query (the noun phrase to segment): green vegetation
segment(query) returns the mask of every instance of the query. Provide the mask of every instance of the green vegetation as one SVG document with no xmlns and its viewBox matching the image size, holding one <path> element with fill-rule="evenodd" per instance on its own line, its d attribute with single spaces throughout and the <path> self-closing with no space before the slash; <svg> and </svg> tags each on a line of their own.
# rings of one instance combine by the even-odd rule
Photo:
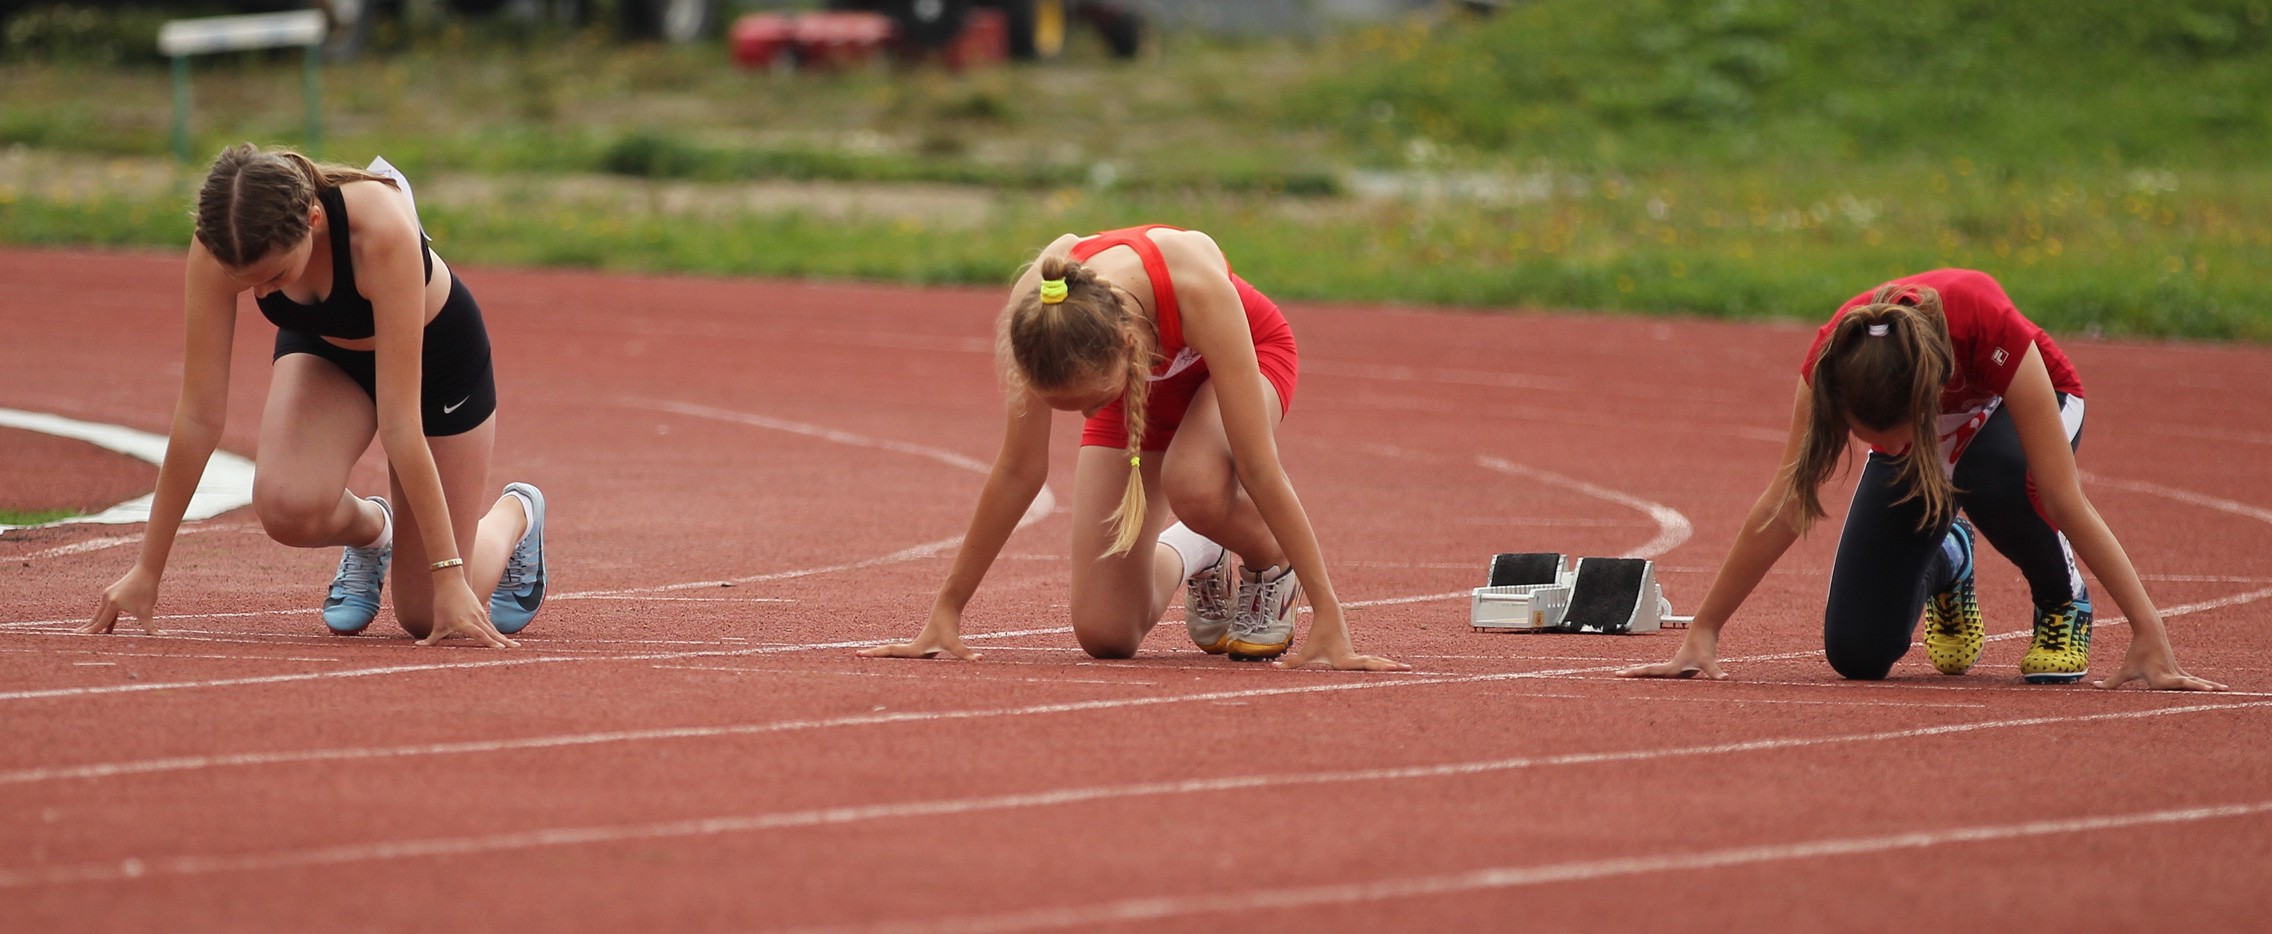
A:
<svg viewBox="0 0 2272 934">
<path fill-rule="evenodd" d="M 0 508 L 0 526 L 9 526 L 24 527 L 41 525 L 77 516 L 79 511 L 66 509 L 59 510 L 25 511 Z"/>
<path fill-rule="evenodd" d="M 1529 0 L 1490 20 L 1454 19 L 1356 31 L 1321 41 L 1222 45 L 1172 35 L 1156 60 L 1124 66 L 1091 49 L 1049 66 L 963 73 L 875 68 L 828 75 L 747 74 L 723 65 L 718 48 L 618 47 L 584 35 L 519 45 L 446 29 L 397 56 L 328 71 L 332 157 L 386 155 L 418 179 L 425 218 L 456 261 L 942 282 L 999 282 L 1038 245 L 1060 233 L 1160 220 L 1209 229 L 1248 277 L 1280 297 L 1816 318 L 1838 301 L 1890 275 L 1948 264 L 1992 271 L 2031 315 L 2058 330 L 2272 341 L 2272 278 L 2261 275 L 2272 228 L 2272 118 L 2272 0 L 2192 0 L 2171 6 L 2098 0 L 1927 0 L 1876 6 L 1792 0 Z M 49 153 L 155 154 L 164 150 L 164 72 L 146 65 L 1 63 L 0 140 Z M 8 174 L 0 156 L 0 241 L 178 246 L 188 234 L 181 210 L 196 167 L 131 186 L 85 166 Z M 207 150 L 240 138 L 288 140 L 298 131 L 291 62 L 217 60 L 199 68 L 199 139 Z M 754 207 L 742 197 L 757 183 L 774 185 Z"/>
</svg>

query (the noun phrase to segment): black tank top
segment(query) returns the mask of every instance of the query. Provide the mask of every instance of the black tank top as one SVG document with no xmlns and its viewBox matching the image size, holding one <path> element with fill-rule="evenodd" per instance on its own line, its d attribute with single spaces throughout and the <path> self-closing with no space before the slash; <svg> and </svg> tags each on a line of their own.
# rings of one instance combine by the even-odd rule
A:
<svg viewBox="0 0 2272 934">
<path fill-rule="evenodd" d="M 375 317 L 372 305 L 357 289 L 350 248 L 348 216 L 338 187 L 318 188 L 317 197 L 326 210 L 333 270 L 333 279 L 329 295 L 312 304 L 303 304 L 286 297 L 281 290 L 255 300 L 263 315 L 281 329 L 341 339 L 366 339 L 375 336 Z M 431 280 L 433 261 L 429 238 L 420 232 L 426 282 Z"/>
</svg>

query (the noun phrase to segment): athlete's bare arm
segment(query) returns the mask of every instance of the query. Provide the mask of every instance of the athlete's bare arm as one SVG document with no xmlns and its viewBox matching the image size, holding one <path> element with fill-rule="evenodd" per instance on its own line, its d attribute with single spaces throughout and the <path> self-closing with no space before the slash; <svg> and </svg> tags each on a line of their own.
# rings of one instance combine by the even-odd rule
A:
<svg viewBox="0 0 2272 934">
<path fill-rule="evenodd" d="M 1404 670 L 1410 667 L 1386 658 L 1356 653 L 1315 532 L 1282 466 L 1275 442 L 1276 413 L 1270 410 L 1248 322 L 1220 248 L 1202 232 L 1153 231 L 1175 286 L 1185 339 L 1208 363 L 1238 479 L 1308 593 L 1314 616 L 1307 640 L 1278 664 L 1292 668 L 1320 658 L 1341 669 Z"/>
</svg>

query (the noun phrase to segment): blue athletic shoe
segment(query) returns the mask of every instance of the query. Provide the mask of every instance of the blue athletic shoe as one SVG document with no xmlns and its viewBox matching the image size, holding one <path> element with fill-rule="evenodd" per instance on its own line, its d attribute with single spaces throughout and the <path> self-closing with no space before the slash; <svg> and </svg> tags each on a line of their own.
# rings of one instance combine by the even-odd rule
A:
<svg viewBox="0 0 2272 934">
<path fill-rule="evenodd" d="M 322 608 L 322 616 L 328 627 L 336 634 L 352 635 L 360 632 L 372 622 L 379 610 L 384 578 L 391 563 L 393 547 L 391 537 L 389 543 L 378 548 L 345 547 L 339 567 Z M 374 495 L 368 499 L 386 512 L 391 526 L 391 506 L 385 498 Z"/>
<path fill-rule="evenodd" d="M 546 589 L 543 538 L 545 515 L 545 499 L 534 485 L 516 482 L 506 485 L 505 491 L 522 499 L 527 512 L 528 522 L 523 536 L 512 552 L 490 600 L 491 622 L 500 633 L 511 634 L 521 631 L 533 618 L 542 603 Z"/>
</svg>

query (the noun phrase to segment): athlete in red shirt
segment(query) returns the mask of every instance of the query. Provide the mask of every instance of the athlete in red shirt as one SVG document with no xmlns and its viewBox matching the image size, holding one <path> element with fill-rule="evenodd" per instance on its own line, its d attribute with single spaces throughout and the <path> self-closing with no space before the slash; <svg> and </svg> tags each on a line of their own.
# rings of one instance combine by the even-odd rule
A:
<svg viewBox="0 0 2272 934">
<path fill-rule="evenodd" d="M 1278 663 L 1291 668 L 1322 657 L 1335 667 L 1401 671 L 1408 665 L 1355 652 L 1308 518 L 1279 462 L 1273 433 L 1292 398 L 1299 367 L 1291 330 L 1273 303 L 1235 275 L 1214 240 L 1201 233 L 1157 225 L 1054 240 L 1014 285 L 998 338 L 999 354 L 1011 388 L 1004 441 L 962 547 L 921 633 L 912 642 L 862 650 L 868 656 L 978 658 L 959 638 L 962 610 L 1046 480 L 1052 408 L 1088 415 L 1073 484 L 1071 618 L 1078 641 L 1095 658 L 1128 658 L 1184 585 L 1187 629 L 1199 648 L 1241 659 L 1277 658 L 1291 647 L 1296 603 L 1306 588 L 1314 613 L 1308 642 Z M 1178 522 L 1170 527 L 1168 510 L 1145 508 L 1163 495 Z M 1231 554 L 1243 564 L 1233 581 Z"/>
<path fill-rule="evenodd" d="M 1669 662 L 1626 669 L 1627 676 L 1727 678 L 1715 661 L 1719 631 L 1776 561 L 1823 511 L 1816 493 L 1845 456 L 1849 434 L 1872 447 L 1845 520 L 1825 610 L 1825 655 L 1837 672 L 1853 679 L 1882 679 L 1908 648 L 1922 611 L 1928 655 L 1937 669 L 1952 676 L 1969 671 L 1981 653 L 1985 635 L 1973 586 L 1974 528 L 2022 570 L 2035 604 L 2034 639 L 2020 666 L 2025 681 L 2066 684 L 2085 677 L 2093 608 L 2075 557 L 2092 571 L 2128 618 L 2133 633 L 2127 658 L 2101 688 L 2136 680 L 2160 689 L 2221 690 L 2223 685 L 2188 675 L 2177 665 L 2162 621 L 2125 552 L 2081 490 L 2074 458 L 2083 420 L 2083 386 L 2072 365 L 2043 331 L 2023 316 L 1992 277 L 1974 270 L 1942 269 L 1897 279 L 1845 303 L 1820 331 L 1801 368 L 1783 468 L 1756 502 L 1725 559 L 1681 647 Z"/>
</svg>

